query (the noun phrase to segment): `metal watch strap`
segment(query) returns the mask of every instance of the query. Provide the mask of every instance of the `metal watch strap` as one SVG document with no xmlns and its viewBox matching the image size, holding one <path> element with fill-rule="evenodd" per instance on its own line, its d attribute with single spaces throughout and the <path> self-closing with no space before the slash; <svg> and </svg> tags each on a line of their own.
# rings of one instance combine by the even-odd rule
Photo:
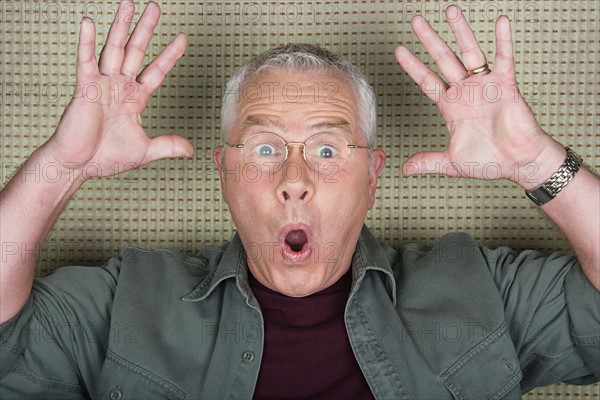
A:
<svg viewBox="0 0 600 400">
<path fill-rule="evenodd" d="M 554 198 L 570 181 L 578 170 L 582 163 L 582 159 L 570 148 L 566 146 L 567 156 L 564 162 L 556 172 L 544 183 L 538 188 L 529 192 L 525 190 L 525 193 L 536 205 L 541 206 Z"/>
</svg>

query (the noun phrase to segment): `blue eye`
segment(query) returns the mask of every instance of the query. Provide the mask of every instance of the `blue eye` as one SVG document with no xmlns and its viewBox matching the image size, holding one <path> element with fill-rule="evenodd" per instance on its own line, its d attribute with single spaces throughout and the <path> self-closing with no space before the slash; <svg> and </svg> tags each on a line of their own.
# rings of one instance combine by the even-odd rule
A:
<svg viewBox="0 0 600 400">
<path fill-rule="evenodd" d="M 319 147 L 317 151 L 317 154 L 319 158 L 326 159 L 335 157 L 337 155 L 337 151 L 334 146 L 324 145 L 320 147 Z"/>
<path fill-rule="evenodd" d="M 263 143 L 256 146 L 255 145 L 254 151 L 258 156 L 263 157 L 269 157 L 273 156 L 276 152 L 276 151 L 275 147 L 269 144 L 267 144 Z"/>
</svg>

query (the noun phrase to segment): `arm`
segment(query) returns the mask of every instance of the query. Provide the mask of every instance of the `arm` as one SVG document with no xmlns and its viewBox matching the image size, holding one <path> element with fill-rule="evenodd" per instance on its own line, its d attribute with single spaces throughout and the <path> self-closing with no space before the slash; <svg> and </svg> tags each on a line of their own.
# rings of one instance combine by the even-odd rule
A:
<svg viewBox="0 0 600 400">
<path fill-rule="evenodd" d="M 445 152 L 421 152 L 413 155 L 404 163 L 403 172 L 407 175 L 424 173 L 434 170 L 433 165 L 454 166 L 442 169 L 450 175 L 486 179 L 484 166 L 494 162 L 502 172 L 502 178 L 512 180 L 528 191 L 537 188 L 558 170 L 567 155 L 564 147 L 542 130 L 518 89 L 515 75 L 510 24 L 506 16 L 499 17 L 496 24 L 496 53 L 492 72 L 475 74 L 468 73 L 487 62 L 467 22 L 458 7 L 450 6 L 446 10 L 448 22 L 454 34 L 461 52 L 462 60 L 456 56 L 423 17 L 417 16 L 410 22 L 414 31 L 447 80 L 443 80 L 402 45 L 395 52 L 399 64 L 436 104 L 447 124 L 450 140 Z M 600 228 L 600 179 L 583 166 L 556 198 L 540 207 L 566 235 L 577 255 L 588 279 L 600 291 Z M 493 101 L 486 98 L 482 89 L 487 85 L 500 87 L 502 95 Z M 535 176 L 530 174 L 532 167 L 536 170 Z"/>
<path fill-rule="evenodd" d="M 77 61 L 77 86 L 72 99 L 65 111 L 55 133 L 46 143 L 36 150 L 0 193 L 0 236 L 2 243 L 2 255 L 0 267 L 0 322 L 6 321 L 16 314 L 26 302 L 31 290 L 36 260 L 33 250 L 38 250 L 69 199 L 88 178 L 112 175 L 165 157 L 192 156 L 193 148 L 187 140 L 175 135 L 164 135 L 149 139 L 142 126 L 141 117 L 151 95 L 162 83 L 164 78 L 183 54 L 187 41 L 185 35 L 180 34 L 138 75 L 147 48 L 160 15 L 160 10 L 156 3 L 149 3 L 130 38 L 128 39 L 131 20 L 125 16 L 133 14 L 126 11 L 135 5 L 129 0 L 122 0 L 99 60 L 95 56 L 95 27 L 90 19 L 84 18 L 81 24 Z M 61 178 L 48 183 L 33 171 L 51 162 Z M 123 93 L 113 97 L 115 87 Z M 86 169 L 91 163 L 96 167 Z"/>
<path fill-rule="evenodd" d="M 578 258 L 587 277 L 600 292 L 600 179 L 587 168 L 582 168 L 568 185 L 551 201 L 540 207 L 562 231 L 566 236 L 571 244 Z"/>
</svg>

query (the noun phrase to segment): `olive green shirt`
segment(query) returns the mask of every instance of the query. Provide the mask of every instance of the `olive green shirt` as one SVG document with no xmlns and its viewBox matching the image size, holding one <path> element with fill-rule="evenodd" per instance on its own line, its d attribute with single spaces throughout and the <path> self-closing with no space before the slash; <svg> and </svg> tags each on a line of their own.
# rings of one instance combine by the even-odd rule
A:
<svg viewBox="0 0 600 400">
<path fill-rule="evenodd" d="M 555 253 L 547 257 L 532 251 L 516 254 L 506 247 L 492 250 L 477 246 L 467 234 L 446 234 L 434 247 L 408 243 L 396 251 L 376 239 L 364 227 L 352 260 L 353 285 L 345 309 L 345 325 L 353 352 L 376 399 L 517 399 L 529 389 L 562 380 L 585 385 L 600 379 L 600 295 L 586 278 L 574 256 Z M 18 315 L 0 326 L 0 398 L 115 399 L 251 399 L 261 364 L 264 326 L 260 308 L 249 287 L 245 252 L 237 234 L 229 244 L 206 248 L 193 258 L 172 250 L 147 251 L 131 247 L 102 267 L 65 267 L 44 278 L 36 279 L 29 301 Z"/>
</svg>

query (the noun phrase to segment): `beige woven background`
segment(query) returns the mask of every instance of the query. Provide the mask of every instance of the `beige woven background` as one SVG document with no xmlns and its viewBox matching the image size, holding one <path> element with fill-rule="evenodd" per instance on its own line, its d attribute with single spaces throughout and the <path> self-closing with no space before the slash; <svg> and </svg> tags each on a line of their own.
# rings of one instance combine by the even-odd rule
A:
<svg viewBox="0 0 600 400">
<path fill-rule="evenodd" d="M 376 235 L 394 245 L 407 241 L 432 242 L 448 231 L 465 230 L 486 246 L 508 245 L 516 249 L 534 248 L 546 252 L 569 249 L 569 245 L 514 184 L 502 181 L 488 182 L 461 180 L 438 176 L 401 178 L 401 162 L 415 151 L 427 149 L 440 150 L 446 146 L 446 128 L 436 109 L 398 66 L 393 56 L 394 47 L 400 41 L 429 63 L 429 59 L 411 31 L 408 21 L 416 14 L 424 14 L 456 50 L 442 11 L 451 3 L 440 1 L 226 1 L 222 2 L 159 1 L 164 13 L 148 52 L 151 58 L 180 31 L 189 36 L 187 53 L 150 102 L 144 121 L 150 136 L 175 132 L 191 140 L 197 149 L 194 160 L 164 160 L 113 178 L 89 181 L 68 205 L 43 247 L 37 273 L 42 275 L 64 264 L 100 264 L 130 244 L 147 248 L 174 247 L 193 254 L 204 245 L 228 241 L 235 229 L 220 195 L 218 179 L 211 161 L 211 149 L 219 143 L 220 101 L 226 80 L 246 58 L 270 47 L 296 41 L 317 43 L 345 56 L 366 73 L 378 97 L 379 134 L 377 143 L 390 157 L 381 177 L 378 200 L 366 221 Z M 465 12 L 490 61 L 494 53 L 494 19 L 505 13 L 512 21 L 519 86 L 543 127 L 561 142 L 574 148 L 595 171 L 600 170 L 599 122 L 600 4 L 596 1 L 520 1 L 456 1 Z M 118 1 L 16 2 L 1 0 L 0 40 L 1 90 L 0 160 L 2 185 L 7 182 L 19 164 L 51 135 L 71 94 L 74 77 L 79 22 L 84 14 L 96 21 L 99 52 Z M 527 399 L 599 399 L 599 386 L 578 387 L 563 384 L 530 392 Z M 40 167 L 37 177 L 52 179 L 51 170 Z M 20 249 L 25 257 L 32 249 Z"/>
</svg>

